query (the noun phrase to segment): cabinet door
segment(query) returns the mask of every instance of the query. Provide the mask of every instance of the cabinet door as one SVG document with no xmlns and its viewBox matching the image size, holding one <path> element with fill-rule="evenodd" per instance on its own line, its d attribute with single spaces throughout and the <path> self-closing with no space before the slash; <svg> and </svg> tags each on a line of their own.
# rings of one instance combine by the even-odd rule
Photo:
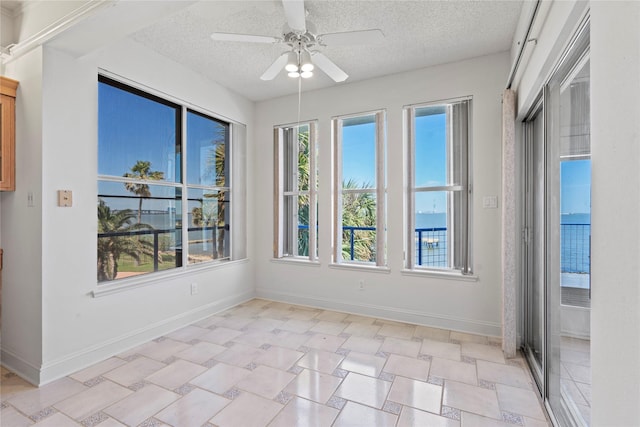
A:
<svg viewBox="0 0 640 427">
<path fill-rule="evenodd" d="M 0 191 L 11 191 L 15 190 L 15 98 L 2 94 L 0 97 L 0 185 Z"/>
</svg>

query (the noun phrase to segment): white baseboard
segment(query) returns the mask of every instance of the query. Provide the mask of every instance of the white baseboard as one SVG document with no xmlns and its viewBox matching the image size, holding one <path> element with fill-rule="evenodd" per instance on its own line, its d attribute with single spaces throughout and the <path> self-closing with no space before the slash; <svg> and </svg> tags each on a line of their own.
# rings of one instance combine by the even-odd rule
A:
<svg viewBox="0 0 640 427">
<path fill-rule="evenodd" d="M 199 307 L 194 309 L 160 321 L 112 339 L 42 364 L 39 368 L 31 365 L 17 356 L 2 349 L 2 362 L 6 367 L 33 384 L 41 386 L 60 378 L 71 374 L 113 356 L 124 352 L 139 345 L 220 312 L 254 298 L 254 291 L 237 294 Z"/>
<path fill-rule="evenodd" d="M 450 316 L 432 314 L 393 307 L 359 303 L 347 302 L 321 297 L 304 295 L 286 292 L 281 292 L 263 288 L 256 288 L 256 297 L 278 301 L 327 309 L 397 321 L 405 322 L 444 329 L 501 338 L 501 325 L 497 323 L 481 321 Z"/>
</svg>

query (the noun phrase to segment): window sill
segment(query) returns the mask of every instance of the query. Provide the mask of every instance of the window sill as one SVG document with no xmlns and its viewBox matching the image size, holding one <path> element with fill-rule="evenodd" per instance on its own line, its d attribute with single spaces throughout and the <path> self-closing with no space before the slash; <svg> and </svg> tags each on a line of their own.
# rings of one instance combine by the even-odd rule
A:
<svg viewBox="0 0 640 427">
<path fill-rule="evenodd" d="M 304 266 L 308 266 L 317 267 L 321 266 L 320 262 L 316 260 L 311 262 L 308 258 L 296 257 L 284 257 L 282 258 L 272 258 L 271 261 L 273 263 L 280 264 L 284 264 Z"/>
<path fill-rule="evenodd" d="M 334 264 L 336 263 L 328 265 L 330 268 L 337 269 L 349 270 L 362 271 L 366 271 L 374 273 L 378 273 L 389 274 L 391 271 L 391 269 L 385 266 L 381 266 L 362 264 L 350 263 L 346 263 Z"/>
<path fill-rule="evenodd" d="M 246 263 L 250 260 L 246 259 L 222 262 L 212 262 L 201 265 L 196 264 L 191 266 L 171 270 L 164 272 L 152 273 L 130 278 L 118 280 L 117 283 L 111 283 L 98 285 L 96 289 L 91 292 L 92 298 L 98 298 L 118 293 L 151 285 L 155 285 L 159 282 L 178 277 L 182 277 L 208 270 L 215 270 Z"/>
<path fill-rule="evenodd" d="M 403 269 L 401 272 L 402 275 L 408 276 L 425 277 L 429 277 L 441 279 L 450 280 L 469 282 L 477 282 L 480 278 L 476 275 L 464 275 L 458 271 L 448 270 L 438 271 L 434 270 L 420 269 Z"/>
</svg>

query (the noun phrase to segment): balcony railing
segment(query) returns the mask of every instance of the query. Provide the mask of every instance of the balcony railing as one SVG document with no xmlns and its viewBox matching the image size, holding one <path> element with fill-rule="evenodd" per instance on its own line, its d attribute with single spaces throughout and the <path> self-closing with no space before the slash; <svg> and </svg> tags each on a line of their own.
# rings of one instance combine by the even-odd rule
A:
<svg viewBox="0 0 640 427">
<path fill-rule="evenodd" d="M 590 274 L 590 247 L 591 241 L 590 224 L 561 224 L 561 273 L 568 273 Z"/>
</svg>

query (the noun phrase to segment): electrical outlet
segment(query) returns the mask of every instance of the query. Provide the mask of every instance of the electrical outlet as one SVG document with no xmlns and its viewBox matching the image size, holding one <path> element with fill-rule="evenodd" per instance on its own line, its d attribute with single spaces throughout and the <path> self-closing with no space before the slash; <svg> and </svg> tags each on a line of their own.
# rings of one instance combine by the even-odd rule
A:
<svg viewBox="0 0 640 427">
<path fill-rule="evenodd" d="M 358 289 L 362 291 L 363 290 L 365 289 L 365 281 L 363 280 L 359 280 L 359 284 Z"/>
<path fill-rule="evenodd" d="M 196 295 L 198 292 L 198 284 L 196 283 L 191 283 L 191 295 Z"/>
</svg>

